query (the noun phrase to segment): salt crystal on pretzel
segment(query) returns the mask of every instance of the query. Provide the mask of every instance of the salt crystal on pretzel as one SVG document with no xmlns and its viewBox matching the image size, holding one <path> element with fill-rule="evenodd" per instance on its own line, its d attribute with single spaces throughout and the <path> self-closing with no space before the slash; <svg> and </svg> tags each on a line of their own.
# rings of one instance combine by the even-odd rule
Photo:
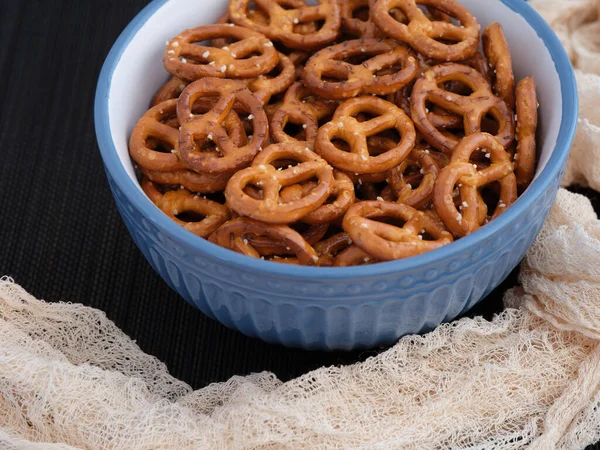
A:
<svg viewBox="0 0 600 450">
<path fill-rule="evenodd" d="M 464 138 L 454 151 L 449 165 L 441 170 L 435 183 L 433 202 L 436 212 L 447 228 L 456 236 L 463 237 L 477 230 L 483 223 L 488 216 L 481 214 L 482 201 L 477 190 L 496 181 L 500 184 L 500 199 L 496 209 L 490 219 L 497 217 L 506 207 L 511 205 L 517 199 L 517 184 L 510 158 L 503 146 L 495 137 L 486 133 L 475 133 Z M 474 165 L 469 162 L 473 154 L 478 148 L 485 148 L 491 155 L 489 167 L 480 170 Z M 458 184 L 460 196 L 455 200 L 460 204 L 466 202 L 468 206 L 464 207 L 461 215 L 456 208 L 453 193 Z"/>
<path fill-rule="evenodd" d="M 173 75 L 183 80 L 192 81 L 205 77 L 230 78 L 244 78 L 255 77 L 269 72 L 277 65 L 279 60 L 277 52 L 273 47 L 271 42 L 263 35 L 241 27 L 231 27 L 221 24 L 203 26 L 186 30 L 174 38 L 165 51 L 164 62 L 165 68 Z M 210 47 L 194 44 L 208 40 L 232 38 L 238 41 L 222 48 Z M 185 64 L 180 58 L 188 59 Z"/>
</svg>

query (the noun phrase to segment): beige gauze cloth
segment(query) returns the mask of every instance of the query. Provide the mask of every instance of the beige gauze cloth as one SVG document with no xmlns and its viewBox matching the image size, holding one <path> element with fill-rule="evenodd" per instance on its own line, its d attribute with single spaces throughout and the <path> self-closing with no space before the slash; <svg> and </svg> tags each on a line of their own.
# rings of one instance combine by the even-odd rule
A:
<svg viewBox="0 0 600 450">
<path fill-rule="evenodd" d="M 502 450 L 527 448 L 539 450 L 580 449 L 600 439 L 600 223 L 587 198 L 561 190 L 547 223 L 521 266 L 520 287 L 506 293 L 506 310 L 489 322 L 477 317 L 443 325 L 427 335 L 404 337 L 391 349 L 360 364 L 320 369 L 284 384 L 269 372 L 237 378 L 196 391 L 169 375 L 165 365 L 145 353 L 99 311 L 76 304 L 49 304 L 34 298 L 9 279 L 0 279 L 0 449 L 52 449 L 441 449 Z M 600 190 L 600 0 L 537 0 L 532 3 L 558 32 L 576 67 L 581 103 L 579 125 L 564 184 L 576 182 Z"/>
</svg>

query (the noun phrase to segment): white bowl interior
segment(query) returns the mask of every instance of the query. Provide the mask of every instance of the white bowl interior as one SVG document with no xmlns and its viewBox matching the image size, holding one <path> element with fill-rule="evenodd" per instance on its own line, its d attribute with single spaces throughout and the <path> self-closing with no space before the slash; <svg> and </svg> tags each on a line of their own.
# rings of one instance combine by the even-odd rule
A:
<svg viewBox="0 0 600 450">
<path fill-rule="evenodd" d="M 165 2 L 139 30 L 124 50 L 113 75 L 109 90 L 109 120 L 112 136 L 121 161 L 129 175 L 135 180 L 134 170 L 128 152 L 128 142 L 130 134 L 137 121 L 148 109 L 151 97 L 169 77 L 162 64 L 162 57 L 166 42 L 187 28 L 213 23 L 226 11 L 227 0 L 200 1 L 170 0 Z M 562 101 L 559 77 L 549 51 L 525 19 L 499 1 L 458 0 L 474 14 L 483 28 L 491 22 L 501 22 L 511 49 L 516 80 L 533 75 L 536 81 L 538 98 L 543 99 L 540 103 L 540 128 L 538 132 L 538 144 L 541 151 L 537 174 L 541 173 L 550 157 L 556 142 L 562 119 Z"/>
</svg>

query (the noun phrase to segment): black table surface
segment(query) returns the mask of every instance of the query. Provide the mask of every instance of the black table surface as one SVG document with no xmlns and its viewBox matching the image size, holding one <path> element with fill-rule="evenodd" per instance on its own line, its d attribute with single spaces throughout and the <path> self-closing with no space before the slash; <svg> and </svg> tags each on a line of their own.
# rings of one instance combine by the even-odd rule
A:
<svg viewBox="0 0 600 450">
<path fill-rule="evenodd" d="M 79 302 L 102 310 L 146 352 L 165 362 L 173 375 L 196 388 L 231 377 L 265 370 L 274 372 L 281 380 L 288 380 L 325 365 L 350 364 L 376 354 L 382 349 L 369 351 L 322 353 L 288 349 L 248 338 L 209 319 L 174 293 L 151 268 L 136 247 L 120 219 L 106 181 L 94 131 L 93 104 L 96 82 L 103 62 L 114 41 L 132 18 L 147 4 L 149 0 L 0 0 L 0 142 L 0 243 L 0 275 L 9 275 L 36 297 L 51 301 Z M 490 317 L 502 308 L 502 293 L 517 282 L 517 270 L 498 289 L 468 314 Z M 599 211 L 600 194 L 584 189 L 575 189 L 591 198 Z"/>
</svg>

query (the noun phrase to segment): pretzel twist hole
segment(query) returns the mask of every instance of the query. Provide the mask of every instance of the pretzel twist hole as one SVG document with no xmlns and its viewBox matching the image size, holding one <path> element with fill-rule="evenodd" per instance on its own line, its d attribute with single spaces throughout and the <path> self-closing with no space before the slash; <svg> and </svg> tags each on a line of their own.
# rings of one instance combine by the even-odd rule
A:
<svg viewBox="0 0 600 450">
<path fill-rule="evenodd" d="M 370 0 L 370 9 L 372 19 L 384 34 L 399 41 L 407 43 L 422 55 L 435 60 L 452 62 L 464 60 L 474 55 L 478 48 L 480 27 L 475 18 L 468 10 L 458 3 L 452 0 Z M 400 9 L 408 19 L 407 25 L 398 21 L 389 13 L 394 9 Z M 430 16 L 420 9 L 419 5 L 431 7 Z M 449 21 L 448 17 L 457 19 L 461 25 L 456 25 Z"/>
<path fill-rule="evenodd" d="M 384 95 L 397 91 L 412 81 L 417 73 L 417 61 L 416 54 L 406 46 L 397 44 L 390 40 L 382 40 L 370 38 L 342 42 L 319 51 L 309 59 L 304 70 L 303 78 L 307 87 L 324 98 L 341 99 L 355 97 L 361 94 L 369 94 Z M 356 63 L 351 62 L 355 58 L 360 58 Z"/>
</svg>

